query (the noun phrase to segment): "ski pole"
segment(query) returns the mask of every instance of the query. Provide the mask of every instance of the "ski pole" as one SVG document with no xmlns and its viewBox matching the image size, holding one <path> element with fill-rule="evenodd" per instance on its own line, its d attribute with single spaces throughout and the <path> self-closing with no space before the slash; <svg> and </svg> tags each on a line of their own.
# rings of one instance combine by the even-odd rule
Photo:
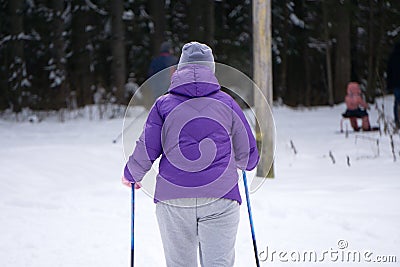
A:
<svg viewBox="0 0 400 267">
<path fill-rule="evenodd" d="M 251 231 L 253 244 L 254 251 L 256 263 L 257 267 L 260 267 L 259 259 L 258 257 L 258 253 L 255 235 L 254 226 L 252 216 L 251 206 L 250 203 L 249 192 L 247 182 L 246 173 L 243 169 L 242 173 L 243 175 L 243 180 L 245 189 L 246 199 L 248 212 L 250 224 Z"/>
<path fill-rule="evenodd" d="M 113 143 L 116 143 L 122 136 L 125 132 L 127 130 L 136 122 L 136 118 L 137 119 L 143 115 L 147 110 L 145 108 L 144 110 L 135 117 L 134 117 L 129 125 L 119 133 L 117 137 L 113 140 Z"/>
<path fill-rule="evenodd" d="M 133 267 L 134 265 L 134 224 L 135 206 L 135 186 L 133 182 L 132 185 L 132 189 L 131 208 L 131 265 L 129 266 Z"/>
</svg>

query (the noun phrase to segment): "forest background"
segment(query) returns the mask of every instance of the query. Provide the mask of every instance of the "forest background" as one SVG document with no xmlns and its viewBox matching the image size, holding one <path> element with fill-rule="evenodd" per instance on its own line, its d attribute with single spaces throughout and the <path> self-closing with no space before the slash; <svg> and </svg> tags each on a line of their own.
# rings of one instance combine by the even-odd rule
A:
<svg viewBox="0 0 400 267">
<path fill-rule="evenodd" d="M 158 55 L 160 44 L 167 39 L 172 43 L 175 55 L 179 56 L 182 45 L 188 41 L 195 40 L 206 43 L 213 48 L 216 61 L 232 66 L 252 77 L 252 2 L 235 0 L 226 1 L 202 0 L 112 0 L 0 0 L 0 110 L 19 112 L 26 107 L 32 110 L 54 110 L 71 109 L 93 104 L 95 92 L 104 87 L 104 101 L 120 104 L 128 104 L 124 90 L 128 77 L 134 77 L 139 85 L 147 79 L 147 70 L 152 58 Z M 346 92 L 346 84 L 350 81 L 356 81 L 360 83 L 368 101 L 373 103 L 376 97 L 386 93 L 385 74 L 388 57 L 395 43 L 399 41 L 400 25 L 400 0 L 298 0 L 290 1 L 272 0 L 272 36 L 273 84 L 274 101 L 292 106 L 332 105 L 343 101 Z"/>
</svg>

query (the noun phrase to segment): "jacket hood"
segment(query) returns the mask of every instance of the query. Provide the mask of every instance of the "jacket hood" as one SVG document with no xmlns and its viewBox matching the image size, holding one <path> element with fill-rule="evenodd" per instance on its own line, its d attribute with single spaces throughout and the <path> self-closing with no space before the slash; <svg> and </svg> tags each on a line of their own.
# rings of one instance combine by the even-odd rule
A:
<svg viewBox="0 0 400 267">
<path fill-rule="evenodd" d="M 201 97 L 209 95 L 220 90 L 220 86 L 217 79 L 214 74 L 212 70 L 208 66 L 196 64 L 188 64 L 175 71 L 171 78 L 171 84 L 168 90 L 170 93 L 182 95 L 190 97 Z"/>
</svg>

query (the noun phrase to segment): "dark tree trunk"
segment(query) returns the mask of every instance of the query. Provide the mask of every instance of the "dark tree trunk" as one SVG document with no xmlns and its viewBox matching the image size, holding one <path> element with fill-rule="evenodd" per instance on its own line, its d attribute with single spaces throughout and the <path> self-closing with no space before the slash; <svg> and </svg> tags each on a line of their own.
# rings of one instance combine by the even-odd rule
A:
<svg viewBox="0 0 400 267">
<path fill-rule="evenodd" d="M 305 78 L 305 89 L 303 95 L 303 103 L 306 107 L 311 105 L 311 95 L 312 91 L 311 80 L 311 70 L 313 62 L 313 58 L 311 56 L 310 50 L 308 46 L 309 36 L 305 28 L 304 30 L 303 28 L 303 57 Z M 304 0 L 302 2 L 302 12 L 301 14 L 303 18 L 305 25 L 306 25 L 313 23 L 309 21 L 308 10 L 307 6 L 307 2 Z"/>
<path fill-rule="evenodd" d="M 305 71 L 305 88 L 304 101 L 304 105 L 308 107 L 311 105 L 311 96 L 312 92 L 311 79 L 311 68 L 310 64 L 312 64 L 313 63 L 309 61 L 311 60 L 309 50 L 307 45 L 305 45 L 304 50 L 303 49 L 304 53 Z"/>
<path fill-rule="evenodd" d="M 90 51 L 88 50 L 89 40 L 88 32 L 86 30 L 89 23 L 89 9 L 81 0 L 72 0 L 72 27 L 71 46 L 73 54 L 71 60 L 71 89 L 76 91 L 77 101 L 79 106 L 84 106 L 93 103 L 91 88 L 93 84 L 93 79 L 90 67 Z"/>
<path fill-rule="evenodd" d="M 149 4 L 150 6 L 150 15 L 154 24 L 154 29 L 151 35 L 152 55 L 156 57 L 159 53 L 160 47 L 165 38 L 164 34 L 165 30 L 166 21 L 165 16 L 165 0 L 150 0 Z"/>
<path fill-rule="evenodd" d="M 189 34 L 188 32 L 189 40 L 187 41 L 194 41 L 205 42 L 204 33 L 204 28 L 202 16 L 204 7 L 204 0 L 189 0 L 187 6 L 188 4 L 189 13 L 188 20 L 189 30 Z"/>
<path fill-rule="evenodd" d="M 283 18 L 282 39 L 282 43 L 283 45 L 281 53 L 280 52 L 281 58 L 281 63 L 280 82 L 280 86 L 278 92 L 278 97 L 284 97 L 285 94 L 287 90 L 287 61 L 288 55 L 287 57 L 288 43 L 289 29 L 288 25 L 289 17 L 289 11 L 287 5 L 287 4 L 284 0 L 283 5 Z"/>
<path fill-rule="evenodd" d="M 374 16 L 374 0 L 369 0 L 369 11 L 368 34 L 368 67 L 367 90 L 367 98 L 368 102 L 373 102 L 375 98 L 375 90 L 376 80 L 375 65 L 376 61 L 375 60 L 375 52 L 376 48 L 375 45 Z"/>
<path fill-rule="evenodd" d="M 62 15 L 64 11 L 64 0 L 53 0 L 51 2 L 54 14 L 53 27 L 53 52 L 56 70 L 56 75 L 60 80 L 60 84 L 57 85 L 57 90 L 51 89 L 54 93 L 54 104 L 55 104 L 52 108 L 56 109 L 65 108 L 67 105 L 67 99 L 69 92 L 68 88 L 68 83 L 66 77 L 66 68 L 65 45 L 65 41 L 63 35 L 65 28 L 65 24 Z"/>
<path fill-rule="evenodd" d="M 23 0 L 15 0 L 9 1 L 10 29 L 11 40 L 9 43 L 10 50 L 9 65 L 9 84 L 11 93 L 10 94 L 10 99 L 14 113 L 21 111 L 22 103 L 22 98 L 21 94 L 23 85 L 22 82 L 26 72 L 26 68 L 24 56 L 24 50 L 23 46 L 24 44 L 20 34 L 24 34 L 23 22 Z"/>
<path fill-rule="evenodd" d="M 386 39 L 385 41 L 386 36 L 385 25 L 385 15 L 384 10 L 385 2 L 383 1 L 379 1 L 379 25 L 378 40 L 376 44 L 377 45 L 377 49 L 375 65 L 375 75 L 377 81 L 377 85 L 380 89 L 380 91 L 383 95 L 386 88 L 386 84 L 385 86 L 382 76 L 383 78 L 383 72 L 386 70 L 380 66 L 382 65 L 385 66 L 382 62 L 383 53 L 384 47 L 386 44 Z"/>
<path fill-rule="evenodd" d="M 350 10 L 351 0 L 342 0 L 343 3 L 337 2 L 336 13 L 337 20 L 336 37 L 337 35 L 336 50 L 335 75 L 334 82 L 334 95 L 335 103 L 343 102 L 346 92 L 346 87 L 351 78 L 351 56 L 350 49 L 351 51 L 350 26 Z"/>
<path fill-rule="evenodd" d="M 116 89 L 115 93 L 117 98 L 118 103 L 124 103 L 124 87 L 126 80 L 126 68 L 125 49 L 124 26 L 122 18 L 124 7 L 123 5 L 124 1 L 122 0 L 115 0 L 111 2 L 112 29 L 112 41 L 111 45 L 112 55 L 112 84 Z"/>
<path fill-rule="evenodd" d="M 329 24 L 328 13 L 328 4 L 326 1 L 322 1 L 323 24 L 324 32 L 325 50 L 326 72 L 327 79 L 328 95 L 328 104 L 333 107 L 334 102 L 333 85 L 332 70 L 331 53 L 330 32 L 328 22 Z"/>
<path fill-rule="evenodd" d="M 297 81 L 297 85 L 294 91 L 297 96 L 297 105 L 304 105 L 305 103 L 306 82 L 307 82 L 305 78 L 306 74 L 306 69 L 304 66 L 309 63 L 304 56 L 307 43 L 307 36 L 306 29 L 298 26 L 296 26 L 295 31 L 298 37 L 298 47 L 297 47 L 299 54 L 296 58 L 297 60 L 296 64 L 301 75 Z M 304 0 L 295 0 L 294 3 L 295 3 L 294 12 L 298 18 L 305 22 L 305 17 L 306 8 Z"/>
<path fill-rule="evenodd" d="M 204 38 L 205 43 L 211 47 L 212 48 L 214 48 L 214 43 L 215 23 L 215 11 L 214 0 L 206 0 L 204 3 L 205 6 L 204 11 L 204 17 L 203 15 L 204 20 L 205 40 Z"/>
</svg>

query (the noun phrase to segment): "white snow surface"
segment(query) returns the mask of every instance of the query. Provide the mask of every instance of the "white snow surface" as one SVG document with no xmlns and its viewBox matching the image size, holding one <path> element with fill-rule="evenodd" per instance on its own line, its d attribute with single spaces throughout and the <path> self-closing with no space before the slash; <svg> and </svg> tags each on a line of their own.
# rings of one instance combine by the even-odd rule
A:
<svg viewBox="0 0 400 267">
<path fill-rule="evenodd" d="M 332 107 L 321 107 L 309 109 L 273 107 L 277 130 L 276 145 L 275 178 L 266 180 L 262 187 L 250 196 L 256 235 L 259 252 L 265 251 L 267 247 L 270 254 L 268 260 L 262 262 L 260 266 L 383 266 L 375 262 L 348 263 L 339 261 L 332 262 L 327 254 L 322 262 L 293 262 L 287 254 L 287 262 L 283 262 L 278 258 L 280 252 L 315 251 L 321 261 L 324 251 L 369 251 L 373 253 L 370 259 L 374 260 L 377 255 L 396 256 L 397 263 L 385 263 L 384 266 L 399 266 L 400 228 L 400 176 L 399 135 L 393 137 L 398 160 L 394 163 L 388 136 L 380 137 L 378 132 L 350 134 L 348 138 L 338 132 L 343 105 Z M 130 254 L 130 190 L 119 183 L 125 161 L 121 140 L 114 145 L 112 141 L 122 129 L 122 119 L 108 120 L 92 120 L 80 118 L 62 123 L 49 119 L 39 123 L 0 121 L 0 267 L 29 267 L 77 266 L 92 267 L 128 266 Z M 139 190 L 136 194 L 135 241 L 135 266 L 165 266 L 163 250 L 155 215 L 155 205 L 150 197 Z M 236 254 L 236 266 L 255 266 L 245 197 L 242 192 L 241 220 L 237 237 Z M 144 118 L 133 126 L 132 145 L 140 133 Z M 387 114 L 391 115 L 393 97 L 385 97 Z M 373 107 L 370 111 L 371 124 L 376 124 L 377 113 Z M 342 250 L 337 247 L 340 239 L 349 246 Z M 295 155 L 290 145 L 291 140 L 299 153 Z M 335 165 L 329 156 L 329 150 L 336 159 Z M 375 139 L 379 139 L 379 156 L 377 150 Z M 277 250 L 272 263 L 270 253 Z M 348 155 L 351 166 L 346 165 Z"/>
</svg>

